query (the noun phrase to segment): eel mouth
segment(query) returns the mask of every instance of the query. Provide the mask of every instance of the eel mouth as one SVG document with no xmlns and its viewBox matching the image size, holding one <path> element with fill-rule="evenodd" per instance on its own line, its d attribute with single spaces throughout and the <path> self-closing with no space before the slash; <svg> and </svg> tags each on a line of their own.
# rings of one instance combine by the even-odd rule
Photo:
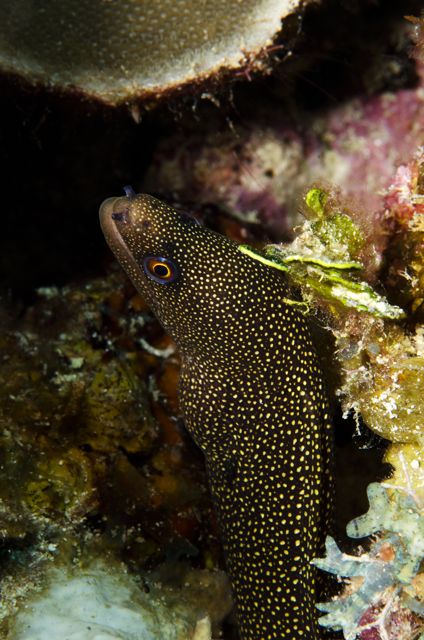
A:
<svg viewBox="0 0 424 640">
<path fill-rule="evenodd" d="M 99 214 L 101 227 L 107 241 L 112 250 L 115 252 L 115 245 L 119 240 L 126 246 L 122 238 L 122 235 L 119 230 L 120 223 L 128 224 L 130 209 L 128 198 L 124 197 L 110 197 L 103 201 L 100 207 Z"/>
<path fill-rule="evenodd" d="M 100 207 L 99 213 L 101 226 L 104 233 L 106 234 L 112 232 L 116 227 L 116 222 L 129 223 L 130 205 L 130 201 L 128 197 L 110 197 L 103 201 Z"/>
<path fill-rule="evenodd" d="M 106 240 L 110 248 L 127 272 L 131 278 L 140 273 L 140 267 L 134 257 L 124 238 L 131 230 L 132 226 L 131 203 L 132 198 L 127 196 L 122 197 L 111 197 L 104 200 L 100 207 L 99 214 L 100 224 Z"/>
</svg>

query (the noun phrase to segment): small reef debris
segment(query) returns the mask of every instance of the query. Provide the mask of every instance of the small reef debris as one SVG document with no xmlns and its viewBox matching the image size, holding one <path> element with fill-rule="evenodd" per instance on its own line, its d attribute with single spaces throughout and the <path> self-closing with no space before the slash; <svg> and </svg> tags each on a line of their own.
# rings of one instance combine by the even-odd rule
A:
<svg viewBox="0 0 424 640">
<path fill-rule="evenodd" d="M 312 561 L 316 566 L 337 576 L 349 579 L 342 593 L 329 602 L 317 604 L 319 610 L 327 614 L 320 618 L 320 625 L 335 630 L 342 630 L 346 640 L 405 640 L 418 637 L 424 630 L 424 576 L 420 570 L 424 553 L 424 494 L 415 490 L 411 484 L 407 487 L 395 486 L 389 483 L 373 483 L 368 486 L 369 512 L 348 523 L 347 534 L 352 538 L 374 537 L 368 551 L 357 555 L 348 555 L 341 552 L 333 538 L 328 537 L 326 543 L 326 557 Z"/>
<path fill-rule="evenodd" d="M 148 2 L 140 0 L 63 2 L 40 6 L 29 0 L 22 0 L 18 5 L 0 2 L 1 45 L 0 50 L 0 67 L 3 71 L 19 75 L 32 84 L 40 83 L 64 91 L 73 92 L 114 105 L 123 102 L 143 100 L 153 104 L 169 94 L 181 92 L 185 85 L 201 85 L 207 79 L 228 72 L 239 72 L 248 67 L 250 71 L 266 71 L 267 49 L 281 29 L 281 21 L 300 10 L 309 1 L 289 0 L 244 0 L 217 0 L 212 3 L 201 3 L 185 0 L 174 3 L 163 1 Z"/>
</svg>

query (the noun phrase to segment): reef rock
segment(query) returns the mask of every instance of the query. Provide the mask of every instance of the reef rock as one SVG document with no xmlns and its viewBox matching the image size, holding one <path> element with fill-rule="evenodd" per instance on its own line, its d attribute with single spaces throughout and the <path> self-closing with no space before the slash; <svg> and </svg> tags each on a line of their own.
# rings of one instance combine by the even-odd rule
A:
<svg viewBox="0 0 424 640">
<path fill-rule="evenodd" d="M 154 640 L 159 637 L 165 640 L 211 640 L 211 605 L 202 610 L 193 596 L 193 587 L 178 592 L 164 588 L 142 586 L 118 565 L 107 566 L 99 561 L 95 561 L 85 568 L 54 568 L 48 573 L 46 589 L 32 596 L 20 610 L 7 635 L 8 640 L 35 640 L 73 638 L 80 640 L 112 639 L 131 640 Z M 222 574 L 216 573 L 214 580 L 206 579 L 207 587 L 215 587 L 216 593 L 221 592 L 224 582 Z M 202 589 L 202 572 L 197 572 L 197 595 Z"/>
<path fill-rule="evenodd" d="M 37 82 L 60 89 L 73 90 L 108 103 L 115 104 L 137 98 L 155 100 L 190 83 L 197 83 L 225 70 L 235 70 L 246 67 L 258 69 L 263 65 L 264 53 L 281 29 L 281 21 L 307 3 L 296 0 L 229 0 L 217 0 L 205 3 L 182 0 L 176 3 L 171 1 L 127 0 L 111 2 L 107 0 L 83 0 L 79 2 L 37 3 L 32 0 L 22 0 L 12 3 L 2 0 L 0 4 L 0 66 L 4 71 L 19 75 L 33 83 Z"/>
</svg>

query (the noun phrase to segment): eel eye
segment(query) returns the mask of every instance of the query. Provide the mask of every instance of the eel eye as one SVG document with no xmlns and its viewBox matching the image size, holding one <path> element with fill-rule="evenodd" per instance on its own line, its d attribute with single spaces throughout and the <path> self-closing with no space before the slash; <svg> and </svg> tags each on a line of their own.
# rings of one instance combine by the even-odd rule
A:
<svg viewBox="0 0 424 640">
<path fill-rule="evenodd" d="M 173 282 L 179 276 L 179 272 L 176 264 L 170 259 L 158 256 L 146 256 L 143 261 L 143 267 L 146 274 L 149 277 L 153 280 L 161 284 L 167 284 Z"/>
</svg>

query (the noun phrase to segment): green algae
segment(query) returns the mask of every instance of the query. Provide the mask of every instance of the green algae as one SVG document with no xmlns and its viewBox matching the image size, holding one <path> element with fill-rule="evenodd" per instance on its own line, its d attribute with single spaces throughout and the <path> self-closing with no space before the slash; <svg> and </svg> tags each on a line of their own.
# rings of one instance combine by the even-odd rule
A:
<svg viewBox="0 0 424 640">
<path fill-rule="evenodd" d="M 310 210 L 318 217 L 323 217 L 325 213 L 325 207 L 328 201 L 328 193 L 324 190 L 316 187 L 309 189 L 305 196 L 305 203 Z"/>
<path fill-rule="evenodd" d="M 332 209 L 336 205 L 325 190 L 313 188 L 305 195 L 305 200 L 313 219 L 304 223 L 296 239 L 291 245 L 281 246 L 271 245 L 260 251 L 245 245 L 240 245 L 240 251 L 268 266 L 286 272 L 293 283 L 301 289 L 304 298 L 308 300 L 311 307 L 319 305 L 326 307 L 333 315 L 350 309 L 376 317 L 391 320 L 400 320 L 405 318 L 405 312 L 399 307 L 391 304 L 368 283 L 358 278 L 357 272 L 365 269 L 359 259 L 365 243 L 365 237 L 359 225 L 348 215 Z"/>
<path fill-rule="evenodd" d="M 358 256 L 364 247 L 365 241 L 365 236 L 359 225 L 349 215 L 337 210 L 337 205 L 330 196 L 329 192 L 316 187 L 309 190 L 305 196 L 304 201 L 309 211 L 309 217 L 312 217 L 311 228 L 313 234 L 331 251 L 339 252 L 338 246 L 344 245 L 351 256 Z"/>
</svg>

